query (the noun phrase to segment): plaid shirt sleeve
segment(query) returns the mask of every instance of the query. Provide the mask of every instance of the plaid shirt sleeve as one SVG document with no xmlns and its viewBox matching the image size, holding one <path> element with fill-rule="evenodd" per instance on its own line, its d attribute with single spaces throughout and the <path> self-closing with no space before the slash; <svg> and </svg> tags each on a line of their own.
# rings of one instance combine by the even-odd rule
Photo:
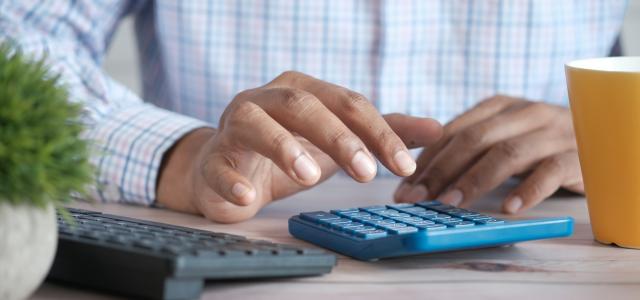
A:
<svg viewBox="0 0 640 300">
<path fill-rule="evenodd" d="M 97 168 L 95 184 L 91 190 L 92 197 L 104 201 L 116 201 L 152 205 L 155 199 L 157 175 L 164 152 L 189 131 L 210 125 L 196 119 L 165 110 L 143 102 L 140 98 L 104 73 L 100 66 L 111 36 L 121 18 L 136 9 L 144 1 L 37 1 L 16 0 L 12 1 L 0 1 L 0 41 L 8 41 L 35 58 L 45 58 L 53 72 L 61 74 L 62 83 L 69 89 L 71 100 L 82 103 L 85 108 L 83 122 L 88 126 L 84 136 L 96 145 L 92 161 Z"/>
</svg>

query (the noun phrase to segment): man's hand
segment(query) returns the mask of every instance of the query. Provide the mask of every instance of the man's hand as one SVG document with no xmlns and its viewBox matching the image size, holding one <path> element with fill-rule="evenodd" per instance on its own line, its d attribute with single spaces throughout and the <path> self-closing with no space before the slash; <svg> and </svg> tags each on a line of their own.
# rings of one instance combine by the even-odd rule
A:
<svg viewBox="0 0 640 300">
<path fill-rule="evenodd" d="M 498 186 L 514 175 L 524 177 L 523 181 L 508 196 L 503 203 L 503 210 L 508 213 L 515 213 L 535 206 L 561 187 L 577 192 L 583 193 L 584 189 L 579 164 L 570 111 L 566 108 L 539 102 L 534 102 L 503 96 L 496 96 L 480 103 L 475 107 L 453 120 L 444 127 L 444 136 L 439 142 L 424 151 L 417 160 L 418 172 L 405 179 L 396 192 L 395 200 L 399 202 L 415 202 L 426 198 L 431 199 L 437 198 L 443 202 L 456 206 L 467 207 L 477 199 Z"/>
<path fill-rule="evenodd" d="M 285 72 L 265 86 L 239 93 L 229 105 L 221 117 L 219 129 L 199 129 L 189 134 L 176 144 L 165 158 L 158 185 L 158 202 L 175 210 L 202 214 L 211 220 L 228 223 L 249 219 L 261 208 L 270 202 L 317 184 L 341 168 L 358 182 L 370 181 L 377 173 L 375 156 L 396 175 L 405 176 L 413 174 L 417 166 L 405 146 L 420 147 L 432 144 L 441 137 L 442 128 L 436 121 L 397 114 L 381 116 L 370 102 L 360 94 L 297 72 Z"/>
</svg>

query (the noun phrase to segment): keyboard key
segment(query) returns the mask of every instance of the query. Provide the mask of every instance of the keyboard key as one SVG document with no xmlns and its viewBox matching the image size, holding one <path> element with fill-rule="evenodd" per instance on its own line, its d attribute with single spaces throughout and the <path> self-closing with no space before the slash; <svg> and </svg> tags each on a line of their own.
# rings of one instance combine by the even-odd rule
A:
<svg viewBox="0 0 640 300">
<path fill-rule="evenodd" d="M 334 219 L 339 219 L 340 217 L 336 215 L 324 212 L 318 211 L 314 212 L 304 213 L 301 214 L 301 218 L 312 222 L 319 223 L 320 221 L 324 221 Z"/>
<path fill-rule="evenodd" d="M 366 239 L 372 239 L 379 238 L 387 236 L 387 232 L 383 230 L 377 229 L 373 230 L 367 231 L 358 231 L 356 234 L 356 236 Z"/>
</svg>

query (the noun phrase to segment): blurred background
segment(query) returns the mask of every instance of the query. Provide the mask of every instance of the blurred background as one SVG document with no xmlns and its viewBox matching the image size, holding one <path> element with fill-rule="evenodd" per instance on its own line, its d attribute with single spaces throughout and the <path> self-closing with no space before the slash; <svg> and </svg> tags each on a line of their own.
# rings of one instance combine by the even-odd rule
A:
<svg viewBox="0 0 640 300">
<path fill-rule="evenodd" d="M 109 52 L 105 61 L 104 67 L 109 74 L 138 94 L 141 92 L 140 82 L 135 37 L 133 29 L 133 19 L 127 18 L 121 25 L 116 33 Z M 630 0 L 622 31 L 622 50 L 625 56 L 640 56 L 640 0 Z"/>
</svg>

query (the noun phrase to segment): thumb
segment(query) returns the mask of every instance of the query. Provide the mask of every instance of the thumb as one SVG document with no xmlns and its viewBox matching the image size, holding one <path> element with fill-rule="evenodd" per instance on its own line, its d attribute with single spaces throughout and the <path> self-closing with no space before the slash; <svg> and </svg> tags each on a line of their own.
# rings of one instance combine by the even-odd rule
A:
<svg viewBox="0 0 640 300">
<path fill-rule="evenodd" d="M 443 133 L 443 129 L 441 124 L 435 120 L 430 118 L 425 118 L 415 117 L 403 114 L 395 113 L 383 115 L 383 117 L 392 129 L 402 140 L 408 148 L 418 148 L 432 145 L 442 137 Z"/>
</svg>

